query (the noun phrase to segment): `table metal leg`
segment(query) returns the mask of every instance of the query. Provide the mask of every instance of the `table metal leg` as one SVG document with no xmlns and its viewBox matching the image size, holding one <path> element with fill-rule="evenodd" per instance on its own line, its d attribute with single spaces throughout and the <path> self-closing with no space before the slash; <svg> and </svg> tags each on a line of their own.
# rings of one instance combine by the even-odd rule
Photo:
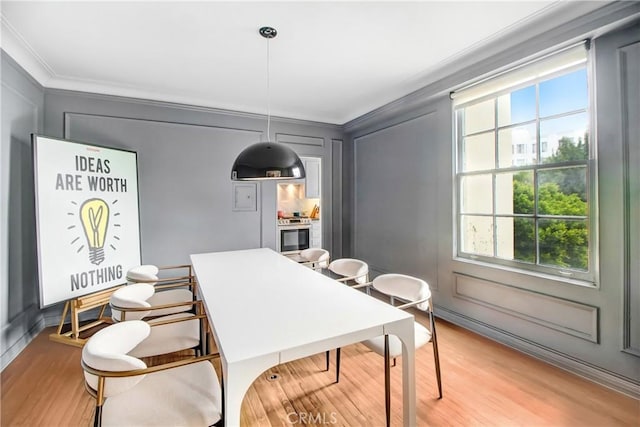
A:
<svg viewBox="0 0 640 427">
<path fill-rule="evenodd" d="M 402 368 L 403 400 L 403 425 L 407 427 L 411 427 L 416 425 L 416 398 L 415 375 L 415 327 L 413 318 L 408 318 L 385 326 L 385 334 L 394 335 L 398 337 L 402 343 Z"/>
<path fill-rule="evenodd" d="M 386 422 L 386 426 L 390 427 L 390 365 L 389 342 L 389 336 L 387 333 L 384 337 L 384 362 L 385 368 L 384 372 L 385 378 L 385 400 Z"/>
<path fill-rule="evenodd" d="M 336 383 L 338 383 L 339 382 L 340 370 L 341 349 L 339 346 L 336 350 Z"/>
</svg>

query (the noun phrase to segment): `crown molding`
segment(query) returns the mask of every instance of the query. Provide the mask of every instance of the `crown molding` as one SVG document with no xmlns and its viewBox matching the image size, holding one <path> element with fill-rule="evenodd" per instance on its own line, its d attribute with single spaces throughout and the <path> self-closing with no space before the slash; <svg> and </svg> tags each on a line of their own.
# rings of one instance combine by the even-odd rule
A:
<svg viewBox="0 0 640 427">
<path fill-rule="evenodd" d="M 207 99 L 190 96 L 184 96 L 163 92 L 162 88 L 150 89 L 142 89 L 133 86 L 115 85 L 111 83 L 66 77 L 51 77 L 45 85 L 46 89 L 79 92 L 121 98 L 128 98 L 172 105 L 192 106 L 196 109 L 201 109 L 235 115 L 239 114 L 257 117 L 266 117 L 266 115 L 249 106 L 233 104 L 217 103 Z M 312 122 L 322 125 L 340 126 L 337 119 L 328 117 L 309 117 L 297 114 L 288 114 L 288 112 L 277 112 L 275 116 L 272 110 L 271 117 L 283 121 L 290 120 L 296 122 Z"/>
<path fill-rule="evenodd" d="M 535 19 L 522 24 L 515 31 L 507 32 L 485 44 L 475 46 L 474 50 L 466 52 L 466 55 L 459 56 L 431 71 L 425 78 L 425 85 L 419 89 L 350 121 L 343 125 L 346 133 L 358 132 L 375 124 L 414 109 L 426 106 L 437 98 L 444 96 L 456 88 L 492 74 L 517 62 L 525 61 L 532 57 L 552 50 L 563 44 L 575 42 L 588 37 L 596 37 L 628 23 L 640 16 L 640 2 L 614 1 L 603 6 L 603 2 L 575 1 L 563 3 L 550 14 L 540 15 Z"/>
<path fill-rule="evenodd" d="M 447 93 L 454 87 L 483 73 L 488 73 L 517 59 L 514 53 L 531 55 L 564 41 L 569 37 L 586 32 L 585 28 L 590 28 L 593 33 L 599 28 L 589 24 L 598 22 L 603 26 L 614 21 L 605 22 L 608 16 L 624 14 L 620 19 L 639 13 L 640 2 L 617 1 L 613 2 L 587 1 L 558 1 L 533 16 L 450 58 L 445 64 L 421 73 L 412 79 L 420 83 L 419 89 L 351 120 L 344 117 L 307 117 L 291 111 L 280 111 L 276 113 L 281 117 L 288 117 L 292 120 L 342 126 L 346 132 L 353 132 L 383 118 L 425 105 L 436 97 Z M 156 89 L 143 89 L 98 81 L 83 80 L 56 74 L 52 68 L 26 41 L 0 12 L 2 32 L 0 47 L 44 88 L 77 91 L 179 104 L 199 106 L 216 110 L 239 111 L 260 115 L 259 111 L 243 105 L 222 104 L 195 97 L 175 95 Z"/>
<path fill-rule="evenodd" d="M 114 95 L 110 93 L 102 93 L 85 90 L 80 90 L 53 88 L 45 88 L 45 93 L 51 95 L 81 97 L 94 100 L 113 102 L 121 102 L 140 105 L 174 109 L 186 111 L 229 116 L 260 120 L 266 123 L 267 115 L 243 111 L 218 108 L 195 104 L 188 102 L 176 102 L 168 101 L 164 98 L 158 99 L 153 99 L 142 96 L 130 96 Z M 342 127 L 336 124 L 286 117 L 275 116 L 271 115 L 271 122 L 299 125 L 312 126 L 342 132 Z M 144 92 L 140 92 L 137 94 L 144 94 Z"/>
<path fill-rule="evenodd" d="M 46 87 L 55 74 L 53 70 L 42 57 L 40 57 L 21 35 L 0 12 L 0 25 L 1 29 L 0 46 L 8 55 L 28 73 L 42 86 Z"/>
<path fill-rule="evenodd" d="M 107 82 L 82 79 L 56 74 L 52 67 L 33 49 L 21 34 L 15 29 L 4 15 L 0 11 L 1 28 L 0 47 L 7 54 L 42 86 L 47 89 L 55 89 L 95 94 L 110 95 L 117 97 L 139 99 L 176 104 L 197 106 L 210 110 L 231 112 L 235 115 L 242 112 L 259 117 L 263 117 L 260 111 L 256 111 L 254 107 L 242 105 L 214 103 L 206 99 L 188 96 L 182 96 L 163 92 L 162 88 L 150 89 L 141 89 L 137 87 L 114 84 Z M 344 121 L 337 117 L 307 117 L 295 112 L 285 111 L 275 113 L 280 116 L 279 120 L 296 123 L 311 122 L 321 125 L 340 126 Z"/>
</svg>

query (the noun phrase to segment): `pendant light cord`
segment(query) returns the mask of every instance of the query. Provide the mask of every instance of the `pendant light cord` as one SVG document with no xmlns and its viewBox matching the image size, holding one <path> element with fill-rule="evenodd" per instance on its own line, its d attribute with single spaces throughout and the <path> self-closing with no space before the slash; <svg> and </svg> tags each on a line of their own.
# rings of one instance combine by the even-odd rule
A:
<svg viewBox="0 0 640 427">
<path fill-rule="evenodd" d="M 271 27 L 263 27 L 259 29 L 259 33 L 265 38 L 267 39 L 267 143 L 270 139 L 270 76 L 270 46 L 269 41 L 277 35 L 277 31 Z"/>
<path fill-rule="evenodd" d="M 271 140 L 270 139 L 270 61 L 269 38 L 267 38 L 267 120 L 267 141 Z"/>
</svg>

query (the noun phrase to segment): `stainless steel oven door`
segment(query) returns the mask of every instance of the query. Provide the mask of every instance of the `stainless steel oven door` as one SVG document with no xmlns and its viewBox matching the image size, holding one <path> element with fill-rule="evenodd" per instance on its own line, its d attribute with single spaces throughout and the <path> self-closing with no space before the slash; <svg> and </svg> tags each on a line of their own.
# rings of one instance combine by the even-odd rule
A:
<svg viewBox="0 0 640 427">
<path fill-rule="evenodd" d="M 309 248 L 310 242 L 310 226 L 296 225 L 289 226 L 279 226 L 279 251 L 283 253 L 299 252 L 300 251 Z"/>
</svg>

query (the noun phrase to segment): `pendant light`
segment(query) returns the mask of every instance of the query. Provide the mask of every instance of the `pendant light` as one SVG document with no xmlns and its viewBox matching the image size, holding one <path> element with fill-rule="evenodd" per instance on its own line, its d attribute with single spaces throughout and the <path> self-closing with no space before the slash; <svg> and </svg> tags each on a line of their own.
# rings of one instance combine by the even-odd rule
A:
<svg viewBox="0 0 640 427">
<path fill-rule="evenodd" d="M 280 143 L 269 141 L 253 144 L 242 151 L 236 159 L 233 165 L 231 175 L 231 180 L 262 180 L 285 179 L 296 179 L 305 177 L 305 171 L 302 162 L 296 153 L 290 148 Z M 277 36 L 277 31 L 270 27 L 261 27 L 259 32 L 267 41 L 267 141 L 270 137 L 270 91 L 269 82 L 270 73 L 269 66 L 269 40 Z"/>
</svg>

